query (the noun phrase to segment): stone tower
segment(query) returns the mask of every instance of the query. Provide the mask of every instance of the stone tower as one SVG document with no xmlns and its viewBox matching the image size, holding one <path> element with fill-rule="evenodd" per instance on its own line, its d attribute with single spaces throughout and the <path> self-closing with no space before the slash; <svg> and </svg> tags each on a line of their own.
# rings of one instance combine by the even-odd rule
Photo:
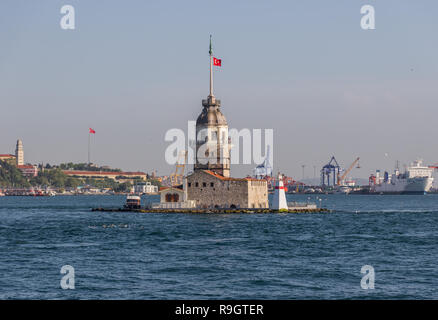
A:
<svg viewBox="0 0 438 320">
<path fill-rule="evenodd" d="M 24 157 L 23 144 L 21 140 L 20 139 L 18 140 L 17 141 L 15 153 L 16 159 L 16 164 L 19 165 L 24 165 Z"/>
<path fill-rule="evenodd" d="M 203 109 L 196 122 L 196 161 L 194 167 L 194 171 L 201 170 L 208 170 L 225 177 L 230 177 L 230 150 L 231 146 L 228 135 L 228 125 L 226 119 L 220 110 L 221 103 L 220 100 L 216 99 L 213 93 L 213 60 L 211 39 L 210 35 L 210 93 L 206 100 L 202 100 Z"/>
</svg>

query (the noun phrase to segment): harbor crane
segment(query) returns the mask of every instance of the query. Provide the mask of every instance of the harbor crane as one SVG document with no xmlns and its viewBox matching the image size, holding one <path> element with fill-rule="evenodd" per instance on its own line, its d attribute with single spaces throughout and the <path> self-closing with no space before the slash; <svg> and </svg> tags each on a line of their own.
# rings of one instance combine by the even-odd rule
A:
<svg viewBox="0 0 438 320">
<path fill-rule="evenodd" d="M 174 173 L 170 174 L 170 182 L 172 187 L 175 186 L 180 185 L 183 183 L 182 178 L 184 175 L 185 170 L 185 166 L 187 162 L 187 152 L 186 150 L 180 152 L 176 164 L 176 168 Z"/>
<path fill-rule="evenodd" d="M 261 179 L 265 177 L 272 177 L 272 171 L 273 169 L 271 164 L 270 163 L 270 147 L 268 144 L 267 148 L 266 157 L 262 164 L 259 165 L 253 170 L 255 178 L 260 179 Z"/>
<path fill-rule="evenodd" d="M 333 155 L 328 164 L 325 165 L 321 170 L 321 185 L 324 187 L 330 187 L 330 179 L 332 176 L 332 185 L 335 186 L 336 184 L 336 179 L 339 177 L 340 167 L 337 161 Z"/>
<path fill-rule="evenodd" d="M 358 163 L 360 159 L 359 157 L 358 157 L 342 175 L 341 177 L 339 172 L 338 170 L 337 183 L 338 186 L 342 185 L 345 179 L 349 173 L 355 166 L 357 163 L 357 167 L 355 168 L 360 168 L 359 164 Z"/>
</svg>

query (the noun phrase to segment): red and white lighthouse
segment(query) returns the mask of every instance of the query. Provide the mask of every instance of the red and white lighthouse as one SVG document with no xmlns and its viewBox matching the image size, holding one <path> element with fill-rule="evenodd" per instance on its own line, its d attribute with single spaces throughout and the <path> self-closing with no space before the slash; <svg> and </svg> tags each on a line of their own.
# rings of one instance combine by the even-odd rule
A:
<svg viewBox="0 0 438 320">
<path fill-rule="evenodd" d="M 279 172 L 273 199 L 273 205 L 272 209 L 278 210 L 282 210 L 283 209 L 288 210 L 288 206 L 287 204 L 285 192 L 285 188 L 283 182 L 283 177 Z"/>
</svg>

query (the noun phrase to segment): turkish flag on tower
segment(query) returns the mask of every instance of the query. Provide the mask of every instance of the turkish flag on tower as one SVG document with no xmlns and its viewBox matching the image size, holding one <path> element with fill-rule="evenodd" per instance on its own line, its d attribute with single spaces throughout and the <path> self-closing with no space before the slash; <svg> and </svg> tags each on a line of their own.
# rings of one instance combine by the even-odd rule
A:
<svg viewBox="0 0 438 320">
<path fill-rule="evenodd" d="M 221 59 L 216 59 L 218 58 L 213 57 L 213 62 L 214 66 L 221 66 Z"/>
<path fill-rule="evenodd" d="M 97 132 L 91 128 L 89 128 L 89 133 L 94 134 Z"/>
</svg>

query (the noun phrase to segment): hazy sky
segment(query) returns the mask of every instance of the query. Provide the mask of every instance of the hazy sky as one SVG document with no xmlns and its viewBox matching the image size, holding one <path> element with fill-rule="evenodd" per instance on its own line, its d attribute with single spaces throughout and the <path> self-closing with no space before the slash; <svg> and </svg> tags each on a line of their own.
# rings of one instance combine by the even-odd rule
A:
<svg viewBox="0 0 438 320">
<path fill-rule="evenodd" d="M 164 140 L 164 133 L 171 128 L 186 129 L 188 120 L 195 120 L 202 108 L 201 102 L 208 94 L 209 78 L 208 38 L 213 33 L 215 55 L 222 59 L 222 68 L 215 71 L 215 94 L 222 102 L 222 109 L 231 128 L 274 128 L 274 168 L 297 178 L 302 178 L 302 164 L 306 164 L 306 176 L 313 177 L 313 166 L 322 167 L 334 154 L 342 165 L 348 166 L 357 156 L 361 156 L 361 169 L 354 171 L 353 176 L 366 177 L 376 168 L 392 170 L 397 159 L 403 164 L 421 157 L 429 164 L 438 162 L 436 134 L 438 92 L 437 87 L 438 63 L 438 2 L 401 0 L 239 1 L 143 1 L 88 1 L 84 0 L 44 1 L 1 0 L 0 5 L 0 153 L 13 153 L 17 137 L 23 139 L 26 162 L 87 162 L 88 127 L 95 129 L 92 156 L 93 162 L 129 170 L 150 171 L 157 168 L 159 174 L 168 174 L 173 168 L 164 162 L 164 152 L 168 144 Z M 59 24 L 61 17 L 60 8 L 66 4 L 74 5 L 76 13 L 76 30 L 62 30 Z M 362 30 L 360 8 L 366 4 L 374 5 L 376 12 L 376 30 Z M 250 167 L 235 167 L 231 168 L 234 176 L 242 176 L 250 172 Z"/>
</svg>

